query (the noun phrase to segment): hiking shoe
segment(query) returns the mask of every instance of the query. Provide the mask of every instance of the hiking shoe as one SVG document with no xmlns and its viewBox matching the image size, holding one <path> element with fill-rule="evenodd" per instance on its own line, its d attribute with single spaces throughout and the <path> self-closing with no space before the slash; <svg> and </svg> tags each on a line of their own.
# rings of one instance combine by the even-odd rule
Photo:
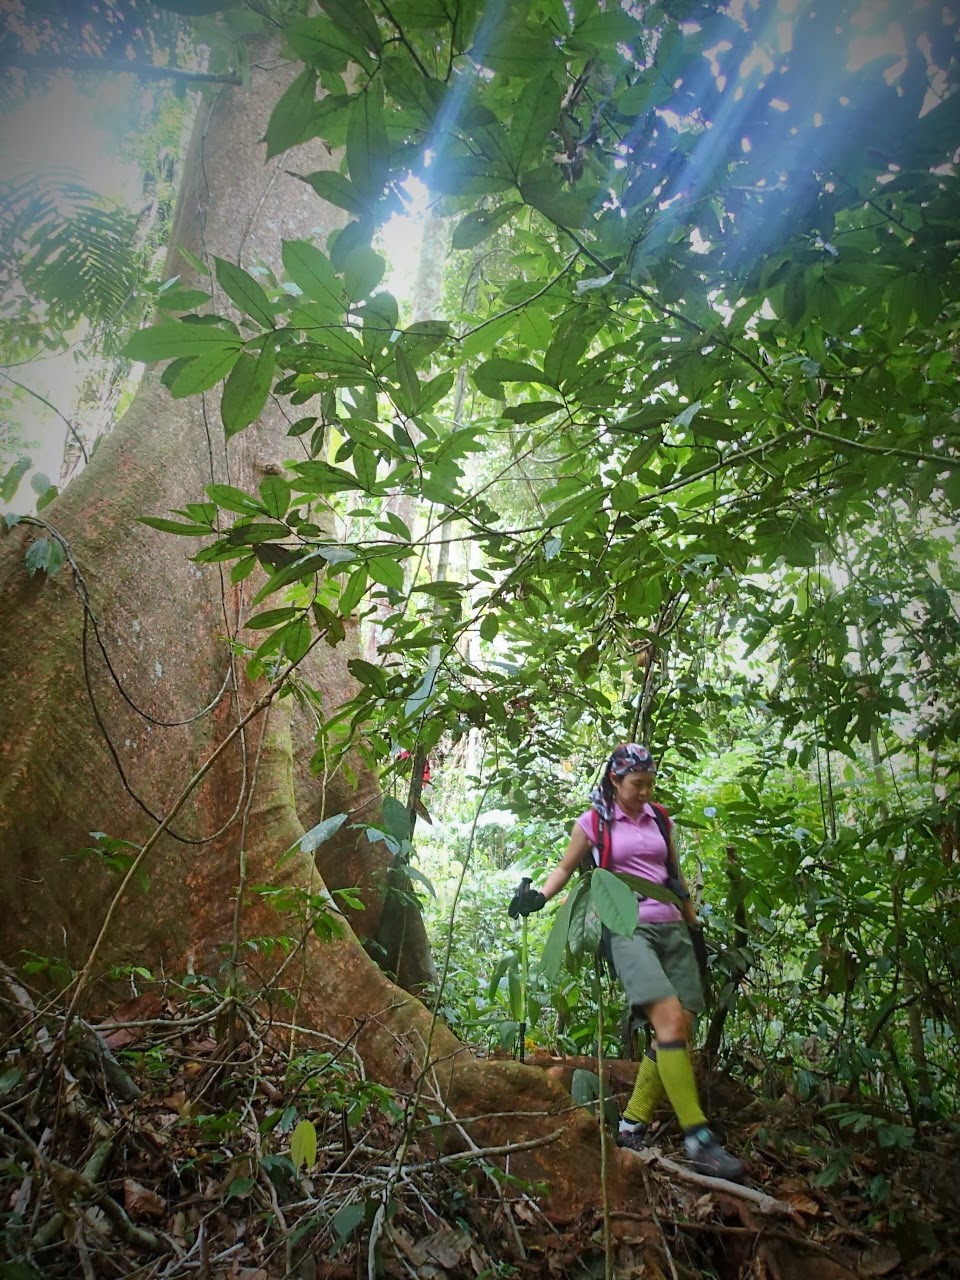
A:
<svg viewBox="0 0 960 1280">
<path fill-rule="evenodd" d="M 685 1135 L 684 1142 L 686 1154 L 694 1170 L 702 1175 L 734 1181 L 742 1180 L 746 1168 L 741 1161 L 727 1152 L 716 1140 L 714 1136 L 708 1128 L 703 1127 Z"/>
<path fill-rule="evenodd" d="M 617 1140 L 617 1145 L 635 1151 L 639 1151 L 645 1148 L 649 1126 L 643 1122 L 633 1122 L 620 1118 Z"/>
</svg>

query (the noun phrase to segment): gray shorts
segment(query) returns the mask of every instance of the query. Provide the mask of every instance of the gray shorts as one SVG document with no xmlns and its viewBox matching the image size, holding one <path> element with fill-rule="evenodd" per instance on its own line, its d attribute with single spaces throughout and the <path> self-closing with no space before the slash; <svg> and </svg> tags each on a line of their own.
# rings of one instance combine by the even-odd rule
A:
<svg viewBox="0 0 960 1280">
<path fill-rule="evenodd" d="M 684 1009 L 697 1013 L 704 1009 L 703 988 L 687 925 L 682 922 L 640 924 L 631 937 L 613 934 L 610 940 L 614 967 L 626 993 L 631 1008 L 642 1009 L 653 1002 L 676 996 Z"/>
</svg>

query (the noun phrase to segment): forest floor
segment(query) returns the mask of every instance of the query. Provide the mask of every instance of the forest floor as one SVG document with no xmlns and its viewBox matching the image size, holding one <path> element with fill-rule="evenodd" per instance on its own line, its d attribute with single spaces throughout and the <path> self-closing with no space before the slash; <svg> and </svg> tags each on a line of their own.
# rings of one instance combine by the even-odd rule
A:
<svg viewBox="0 0 960 1280">
<path fill-rule="evenodd" d="M 62 1007 L 45 1007 L 7 971 L 0 991 L 0 1280 L 110 1280 L 114 1277 L 216 1280 L 332 1280 L 336 1277 L 643 1277 L 653 1280 L 847 1280 L 853 1277 L 960 1277 L 960 1127 L 931 1127 L 920 1133 L 852 1105 L 825 1113 L 784 1098 L 764 1103 L 722 1078 L 707 1083 L 725 1141 L 749 1165 L 745 1189 L 690 1179 L 676 1130 L 664 1123 L 641 1160 L 646 1197 L 629 1212 L 612 1213 L 606 1231 L 599 1206 L 572 1222 L 550 1220 L 532 1189 L 503 1174 L 493 1156 L 437 1153 L 429 1117 L 411 1116 L 401 1100 L 366 1079 L 350 1048 L 285 1024 L 282 1011 L 267 1026 L 198 986 L 175 1001 L 152 993 L 132 998 L 96 1027 L 75 1019 L 64 1044 Z"/>
</svg>

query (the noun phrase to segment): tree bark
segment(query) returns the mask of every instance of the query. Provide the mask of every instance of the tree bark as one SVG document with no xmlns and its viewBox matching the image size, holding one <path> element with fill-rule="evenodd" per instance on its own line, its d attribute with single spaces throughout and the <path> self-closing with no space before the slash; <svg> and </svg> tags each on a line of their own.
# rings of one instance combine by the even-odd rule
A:
<svg viewBox="0 0 960 1280">
<path fill-rule="evenodd" d="M 547 1184 L 553 1210 L 562 1217 L 599 1202 L 599 1144 L 595 1123 L 556 1082 L 516 1064 L 479 1063 L 425 1007 L 387 979 L 362 949 L 348 923 L 333 941 L 319 942 L 302 912 L 281 911 L 261 886 L 322 897 L 326 889 L 313 858 L 298 851 L 281 860 L 319 815 L 346 812 L 361 823 L 377 817 L 378 779 L 358 763 L 320 781 L 307 769 L 307 734 L 288 697 L 240 726 L 264 691 L 249 684 L 227 638 L 240 637 L 254 587 L 222 578 L 218 567 L 192 563 L 197 544 L 153 531 L 136 520 L 203 499 L 203 484 L 224 481 L 250 491 L 294 450 L 279 406 L 225 445 L 214 396 L 175 402 L 150 371 L 130 409 L 75 481 L 42 515 L 69 549 L 69 561 L 54 578 L 27 575 L 23 554 L 37 530 L 19 526 L 0 545 L 0 901 L 0 953 L 17 965 L 26 950 L 83 964 L 99 938 L 118 880 L 98 857 L 76 857 L 96 830 L 143 846 L 198 771 L 216 759 L 170 824 L 173 831 L 158 838 L 144 867 L 150 884 L 131 883 L 101 940 L 95 970 L 119 963 L 142 965 L 156 974 L 190 970 L 229 978 L 233 952 L 250 998 L 272 1006 L 278 1019 L 355 1041 L 370 1076 L 407 1093 L 417 1090 L 434 1114 L 453 1114 L 479 1145 L 543 1138 L 546 1144 L 510 1157 L 509 1172 Z M 196 283 L 184 249 L 207 261 L 213 254 L 245 263 L 276 263 L 281 242 L 323 222 L 324 235 L 337 217 L 285 171 L 331 163 L 325 151 L 263 163 L 261 142 L 269 110 L 291 78 L 290 68 L 264 47 L 254 51 L 251 89 L 225 88 L 200 113 L 185 171 L 168 270 Z M 326 888 L 342 883 L 373 889 L 389 860 L 385 848 L 377 867 L 366 834 L 347 824 L 322 852 Z M 353 689 L 346 667 L 353 637 L 333 651 L 321 644 L 306 675 L 322 693 L 324 714 L 340 705 Z M 614 1203 L 639 1190 L 626 1157 L 617 1157 L 609 1181 Z M 373 894 L 355 925 L 373 935 L 379 903 Z M 291 937 L 300 944 L 284 956 L 256 941 Z M 87 598 L 111 666 L 99 651 L 80 597 Z M 451 1127 L 450 1146 L 463 1142 Z"/>
</svg>

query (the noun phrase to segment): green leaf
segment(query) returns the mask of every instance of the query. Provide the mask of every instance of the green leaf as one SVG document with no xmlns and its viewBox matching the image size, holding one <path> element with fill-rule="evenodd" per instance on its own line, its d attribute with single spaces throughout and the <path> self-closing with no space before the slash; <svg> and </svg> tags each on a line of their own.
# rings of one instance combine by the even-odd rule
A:
<svg viewBox="0 0 960 1280">
<path fill-rule="evenodd" d="M 626 873 L 616 873 L 616 877 L 621 880 L 631 891 L 656 900 L 662 903 L 679 906 L 679 899 L 665 884 L 652 881 L 646 878 Z"/>
<path fill-rule="evenodd" d="M 572 911 L 578 900 L 587 890 L 586 882 L 580 878 L 568 894 L 557 913 L 553 926 L 541 953 L 539 970 L 546 978 L 548 982 L 554 982 L 562 969 L 567 946 L 567 941 Z"/>
<path fill-rule="evenodd" d="M 240 1176 L 232 1179 L 226 1191 L 225 1200 L 228 1201 L 235 1198 L 242 1198 L 249 1194 L 256 1182 L 255 1178 L 247 1176 Z"/>
<path fill-rule="evenodd" d="M 39 571 L 43 571 L 49 576 L 53 576 L 63 563 L 64 555 L 63 549 L 59 542 L 53 539 L 39 538 L 33 542 L 27 550 L 25 556 L 25 562 L 28 573 L 32 577 Z"/>
<path fill-rule="evenodd" d="M 346 617 L 350 616 L 363 596 L 366 589 L 368 579 L 365 565 L 360 567 L 352 573 L 345 587 L 342 591 L 338 602 L 338 606 L 341 616 Z"/>
<path fill-rule="evenodd" d="M 359 682 L 370 687 L 380 696 L 385 697 L 389 695 L 389 688 L 383 673 L 381 669 L 362 659 L 357 658 L 348 661 L 348 668 Z"/>
<path fill-rule="evenodd" d="M 286 625 L 282 630 L 282 649 L 287 660 L 292 663 L 298 663 L 308 651 L 313 637 L 310 622 L 306 617 L 301 617 Z"/>
<path fill-rule="evenodd" d="M 326 571 L 329 562 L 322 550 L 308 552 L 283 565 L 270 577 L 254 598 L 253 604 L 257 604 L 277 590 L 294 582 L 311 578 L 317 573 Z"/>
<path fill-rule="evenodd" d="M 318 17 L 295 20 L 286 27 L 286 38 L 292 50 L 310 66 L 320 71 L 341 72 L 345 70 L 350 59 L 354 60 L 366 69 L 370 63 L 362 44 L 352 35 L 339 28 L 327 18 Z"/>
<path fill-rule="evenodd" d="M 589 894 L 579 898 L 571 916 L 567 941 L 568 949 L 572 956 L 588 957 L 593 955 L 600 942 L 601 936 L 601 922 Z"/>
<path fill-rule="evenodd" d="M 553 385 L 542 371 L 534 366 L 521 361 L 500 357 L 494 357 L 480 364 L 472 373 L 473 379 L 480 391 L 489 397 L 498 399 L 502 398 L 502 382 L 520 382 Z"/>
<path fill-rule="evenodd" d="M 327 202 L 354 214 L 362 214 L 366 208 L 365 202 L 348 177 L 334 170 L 321 170 L 308 175 L 296 175 L 311 186 L 320 198 Z"/>
<path fill-rule="evenodd" d="M 12 1091 L 19 1083 L 22 1078 L 22 1073 L 17 1067 L 12 1067 L 0 1074 L 0 1097 Z"/>
<path fill-rule="evenodd" d="M 244 624 L 247 629 L 269 629 L 288 622 L 297 615 L 297 610 L 293 605 L 280 608 L 264 611 L 248 619 Z"/>
<path fill-rule="evenodd" d="M 289 508 L 292 494 L 291 485 L 281 477 L 275 476 L 268 476 L 260 483 L 259 490 L 263 506 L 269 515 L 278 520 L 283 520 Z"/>
<path fill-rule="evenodd" d="M 490 613 L 485 615 L 481 622 L 479 630 L 482 639 L 489 642 L 495 639 L 499 631 L 499 621 L 496 614 Z"/>
<path fill-rule="evenodd" d="M 387 556 L 370 557 L 367 561 L 367 569 L 370 577 L 375 581 L 394 590 L 400 591 L 404 590 L 404 573 L 402 565 L 394 558 Z"/>
<path fill-rule="evenodd" d="M 503 162 L 492 160 L 482 156 L 466 155 L 441 156 L 433 161 L 424 174 L 424 180 L 432 191 L 455 196 L 479 196 L 512 190 L 515 185 L 513 176 Z"/>
<path fill-rule="evenodd" d="M 510 120 L 510 135 L 511 159 L 518 172 L 540 158 L 548 138 L 558 123 L 561 109 L 562 90 L 552 73 L 532 79 L 522 90 Z"/>
<path fill-rule="evenodd" d="M 179 288 L 174 287 L 167 289 L 162 289 L 157 297 L 157 305 L 159 309 L 181 312 L 194 311 L 203 306 L 211 300 L 211 295 L 203 290 Z"/>
<path fill-rule="evenodd" d="M 179 522 L 168 519 L 148 516 L 149 517 L 138 517 L 139 522 L 159 531 L 186 536 L 209 536 L 212 531 L 210 527 L 199 524 L 192 524 Z"/>
<path fill-rule="evenodd" d="M 254 319 L 265 328 L 272 329 L 274 325 L 273 314 L 269 300 L 261 285 L 242 268 L 232 262 L 215 257 L 217 279 L 223 289 L 242 312 Z"/>
<path fill-rule="evenodd" d="M 605 194 L 583 179 L 573 190 L 564 186 L 555 166 L 544 166 L 521 176 L 520 193 L 524 201 L 538 210 L 553 222 L 559 225 L 576 228 L 589 226 L 593 223 L 595 210 L 599 209 Z"/>
<path fill-rule="evenodd" d="M 245 353 L 240 354 L 224 386 L 220 406 L 221 418 L 227 438 L 251 424 L 261 414 L 273 384 L 275 357 L 272 343 L 266 343 L 257 358 Z"/>
<path fill-rule="evenodd" d="M 352 458 L 355 473 L 361 487 L 368 492 L 372 492 L 376 486 L 377 476 L 377 460 L 373 450 L 362 444 L 358 444 L 354 447 Z"/>
<path fill-rule="evenodd" d="M 378 79 L 355 98 L 350 114 L 346 144 L 346 158 L 351 182 L 365 200 L 377 200 L 382 193 L 389 175 L 390 151 L 384 118 L 382 82 Z"/>
<path fill-rule="evenodd" d="M 210 389 L 228 375 L 237 359 L 238 353 L 236 348 L 216 347 L 191 359 L 186 360 L 167 384 L 171 396 L 176 399 L 188 397 Z"/>
<path fill-rule="evenodd" d="M 636 895 L 613 873 L 598 867 L 593 870 L 590 879 L 590 899 L 602 923 L 613 932 L 625 936 L 632 936 L 637 927 L 638 919 Z"/>
<path fill-rule="evenodd" d="M 450 24 L 450 16 L 446 0 L 396 0 L 391 5 L 391 13 L 404 30 L 442 30 Z"/>
<path fill-rule="evenodd" d="M 360 300 L 368 297 L 380 283 L 384 275 L 386 266 L 383 256 L 368 246 L 359 246 L 348 255 L 344 267 L 344 281 L 348 297 L 352 300 Z"/>
<path fill-rule="evenodd" d="M 339 1243 L 343 1243 L 349 1239 L 356 1229 L 364 1221 L 366 1214 L 363 1204 L 349 1203 L 342 1206 L 332 1217 L 331 1224 L 337 1236 Z"/>
<path fill-rule="evenodd" d="M 15 495 L 21 480 L 32 465 L 31 459 L 23 456 L 11 465 L 0 481 L 0 500 L 7 502 L 11 501 Z"/>
<path fill-rule="evenodd" d="M 291 1136 L 290 1151 L 290 1157 L 295 1169 L 299 1170 L 301 1166 L 312 1168 L 316 1163 L 318 1147 L 318 1138 L 316 1129 L 313 1123 L 307 1119 L 302 1119 L 297 1124 Z"/>
<path fill-rule="evenodd" d="M 644 33 L 644 27 L 638 20 L 623 12 L 610 11 L 595 14 L 576 24 L 574 31 L 574 39 L 587 43 L 603 51 L 619 43 L 630 44 L 641 39 Z"/>
<path fill-rule="evenodd" d="M 383 817 L 385 826 L 388 832 L 399 844 L 409 840 L 411 836 L 411 827 L 410 814 L 405 804 L 395 797 L 387 795 L 383 802 Z"/>
<path fill-rule="evenodd" d="M 408 417 L 414 416 L 418 411 L 420 405 L 421 393 L 420 383 L 414 366 L 403 347 L 397 346 L 395 358 L 397 369 L 397 373 L 402 399 L 402 408 Z"/>
<path fill-rule="evenodd" d="M 460 222 L 454 231 L 451 242 L 452 248 L 458 250 L 469 249 L 482 242 L 524 207 L 520 202 L 509 202 L 501 205 L 495 209 L 468 213 Z"/>
<path fill-rule="evenodd" d="M 322 821 L 308 831 L 297 844 L 303 853 L 312 853 L 336 834 L 348 819 L 349 813 L 340 813 Z"/>
<path fill-rule="evenodd" d="M 313 119 L 316 109 L 317 71 L 308 68 L 299 74 L 283 93 L 272 110 L 266 131 L 267 159 L 271 158 L 299 144 L 312 136 Z"/>
<path fill-rule="evenodd" d="M 133 334 L 122 349 L 122 353 L 130 359 L 149 362 L 186 356 L 191 357 L 209 353 L 214 349 L 238 351 L 244 344 L 239 336 L 221 326 L 183 322 L 166 322 L 144 328 Z"/>
<path fill-rule="evenodd" d="M 342 317 L 346 304 L 341 284 L 337 277 L 329 260 L 321 250 L 306 240 L 284 241 L 282 249 L 282 257 L 285 269 L 293 281 L 307 297 L 323 305 L 323 315 L 329 318 Z"/>
<path fill-rule="evenodd" d="M 562 56 L 549 30 L 544 28 L 538 35 L 520 32 L 504 23 L 497 26 L 487 47 L 478 47 L 471 50 L 471 56 L 482 65 L 507 76 L 515 76 L 528 79 L 532 71 L 539 68 L 544 69 L 558 63 Z"/>
<path fill-rule="evenodd" d="M 231 569 L 230 579 L 231 583 L 235 584 L 243 580 L 250 575 L 255 568 L 258 562 L 254 555 L 249 555 L 238 560 Z"/>
<path fill-rule="evenodd" d="M 375 53 L 379 53 L 382 47 L 382 42 L 377 21 L 365 0 L 318 0 L 319 5 L 338 27 L 362 40 L 366 48 Z"/>
<path fill-rule="evenodd" d="M 232 486 L 221 484 L 212 484 L 205 487 L 205 494 L 220 508 L 244 515 L 251 516 L 259 516 L 267 513 L 258 501 L 243 491 Z"/>
<path fill-rule="evenodd" d="M 587 349 L 589 334 L 585 332 L 582 322 L 574 322 L 563 327 L 549 346 L 544 356 L 543 366 L 546 377 L 551 380 L 551 385 L 559 386 L 570 381 L 576 370 L 578 364 Z"/>
</svg>

